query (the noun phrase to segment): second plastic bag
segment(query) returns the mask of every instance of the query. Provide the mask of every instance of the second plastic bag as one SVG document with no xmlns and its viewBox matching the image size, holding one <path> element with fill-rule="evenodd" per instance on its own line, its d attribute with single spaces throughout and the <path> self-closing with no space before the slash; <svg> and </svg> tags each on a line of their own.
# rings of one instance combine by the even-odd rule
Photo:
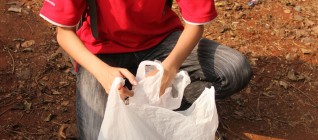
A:
<svg viewBox="0 0 318 140">
<path fill-rule="evenodd" d="M 117 85 L 123 83 L 123 78 L 116 78 L 114 81 L 109 94 L 107 105 L 98 139 L 101 140 L 148 140 L 168 140 L 194 139 L 207 140 L 214 139 L 216 130 L 218 126 L 218 119 L 214 96 L 214 87 L 206 88 L 197 100 L 192 105 L 190 108 L 184 111 L 177 112 L 172 110 L 173 109 L 179 108 L 185 87 L 191 82 L 186 72 L 179 72 L 169 88 L 167 88 L 164 94 L 159 98 L 160 85 L 163 73 L 162 65 L 158 62 L 144 61 L 139 66 L 137 74 L 138 85 L 134 89 L 134 96 L 130 98 L 129 105 L 125 105 L 118 94 L 116 89 Z M 149 77 L 145 77 L 148 68 L 160 70 L 156 75 Z"/>
</svg>

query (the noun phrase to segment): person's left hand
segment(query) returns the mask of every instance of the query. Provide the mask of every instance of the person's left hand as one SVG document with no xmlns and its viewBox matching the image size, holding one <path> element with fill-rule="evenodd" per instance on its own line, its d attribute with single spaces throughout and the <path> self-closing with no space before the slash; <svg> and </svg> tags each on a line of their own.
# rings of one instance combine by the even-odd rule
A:
<svg viewBox="0 0 318 140">
<path fill-rule="evenodd" d="M 171 70 L 167 69 L 163 66 L 164 71 L 161 83 L 160 90 L 160 94 L 159 94 L 160 96 L 163 95 L 166 89 L 171 83 L 176 74 L 176 71 Z M 153 76 L 159 71 L 156 69 L 153 70 L 147 73 L 146 77 Z"/>
</svg>

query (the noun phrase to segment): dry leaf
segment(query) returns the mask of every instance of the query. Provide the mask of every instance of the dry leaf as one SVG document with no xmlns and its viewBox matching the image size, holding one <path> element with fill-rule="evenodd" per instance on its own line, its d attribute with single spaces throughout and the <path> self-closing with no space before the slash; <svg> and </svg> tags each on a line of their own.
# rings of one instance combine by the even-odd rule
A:
<svg viewBox="0 0 318 140">
<path fill-rule="evenodd" d="M 58 134 L 59 132 L 59 139 L 64 138 L 62 139 L 66 139 L 67 138 L 65 134 L 65 129 L 70 126 L 67 124 L 62 124 L 60 128 Z"/>
<path fill-rule="evenodd" d="M 60 128 L 59 129 L 59 133 L 58 131 L 59 137 L 58 135 L 59 139 L 63 139 L 72 138 L 70 139 L 74 138 L 77 138 L 78 133 L 77 132 L 77 128 L 75 124 L 62 124 Z"/>
<path fill-rule="evenodd" d="M 287 83 L 283 81 L 279 81 L 279 85 L 283 87 L 285 88 L 283 89 L 287 89 L 288 87 L 288 83 Z"/>
<path fill-rule="evenodd" d="M 11 12 L 21 13 L 22 12 L 22 8 L 14 5 L 11 5 L 13 6 L 9 7 L 8 11 Z"/>
<path fill-rule="evenodd" d="M 44 120 L 44 121 L 48 122 L 52 120 L 56 115 L 54 115 L 50 113 Z"/>
<path fill-rule="evenodd" d="M 302 48 L 301 49 L 302 53 L 305 54 L 309 54 L 313 53 L 313 51 L 308 49 Z"/>
<path fill-rule="evenodd" d="M 289 79 L 293 81 L 296 81 L 305 79 L 305 76 L 304 76 L 300 74 L 296 74 L 296 72 L 292 70 L 290 71 L 289 71 L 287 76 L 288 78 Z"/>
<path fill-rule="evenodd" d="M 52 94 L 55 95 L 61 95 L 62 93 L 58 91 L 54 90 L 52 90 Z"/>
<path fill-rule="evenodd" d="M 35 41 L 33 40 L 29 40 L 24 42 L 21 44 L 21 47 L 26 48 L 31 46 L 35 44 Z"/>
<path fill-rule="evenodd" d="M 61 105 L 64 106 L 68 106 L 70 102 L 68 101 L 62 101 Z"/>
<path fill-rule="evenodd" d="M 32 103 L 30 103 L 26 101 L 24 101 L 24 109 L 27 111 L 29 111 L 31 108 Z"/>
</svg>

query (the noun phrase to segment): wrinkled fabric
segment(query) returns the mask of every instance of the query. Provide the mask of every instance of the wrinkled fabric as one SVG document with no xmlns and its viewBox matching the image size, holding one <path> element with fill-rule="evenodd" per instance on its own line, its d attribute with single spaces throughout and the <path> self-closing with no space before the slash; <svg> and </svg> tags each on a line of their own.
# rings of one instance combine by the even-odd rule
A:
<svg viewBox="0 0 318 140">
<path fill-rule="evenodd" d="M 251 68 L 245 56 L 239 52 L 231 48 L 207 39 L 201 39 L 198 45 L 187 58 L 181 66 L 181 70 L 187 71 L 192 82 L 186 87 L 181 107 L 179 110 L 187 109 L 200 95 L 206 87 L 210 87 L 213 85 L 215 89 L 215 98 L 218 99 L 227 97 L 243 89 L 248 83 L 251 78 L 252 74 Z M 107 97 L 105 91 L 98 81 L 87 71 L 83 68 L 79 66 L 79 71 L 77 75 L 77 91 L 76 108 L 77 118 L 80 136 L 79 139 L 97 139 L 98 134 L 104 115 L 104 111 L 106 107 Z M 169 54 L 175 45 L 182 31 L 178 32 L 174 32 L 159 44 L 153 48 L 143 51 L 132 53 L 117 54 L 97 55 L 103 61 L 112 66 L 127 68 L 131 73 L 136 74 L 137 68 L 140 62 L 144 60 L 156 60 L 163 61 Z"/>
</svg>

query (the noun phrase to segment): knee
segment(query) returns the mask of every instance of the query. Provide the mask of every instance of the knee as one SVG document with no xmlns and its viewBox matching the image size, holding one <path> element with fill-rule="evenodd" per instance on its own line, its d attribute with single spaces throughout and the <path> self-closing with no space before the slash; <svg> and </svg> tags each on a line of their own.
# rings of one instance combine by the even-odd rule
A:
<svg viewBox="0 0 318 140">
<path fill-rule="evenodd" d="M 252 76 L 252 70 L 247 58 L 241 53 L 233 49 L 229 49 L 231 50 L 224 51 L 223 53 L 225 56 L 222 63 L 220 67 L 221 68 L 219 72 L 221 76 L 221 87 L 218 92 L 217 90 L 217 95 L 215 95 L 219 98 L 223 98 L 231 95 L 237 92 L 238 92 L 248 85 L 249 82 Z M 224 54 L 225 51 L 228 54 Z"/>
</svg>

